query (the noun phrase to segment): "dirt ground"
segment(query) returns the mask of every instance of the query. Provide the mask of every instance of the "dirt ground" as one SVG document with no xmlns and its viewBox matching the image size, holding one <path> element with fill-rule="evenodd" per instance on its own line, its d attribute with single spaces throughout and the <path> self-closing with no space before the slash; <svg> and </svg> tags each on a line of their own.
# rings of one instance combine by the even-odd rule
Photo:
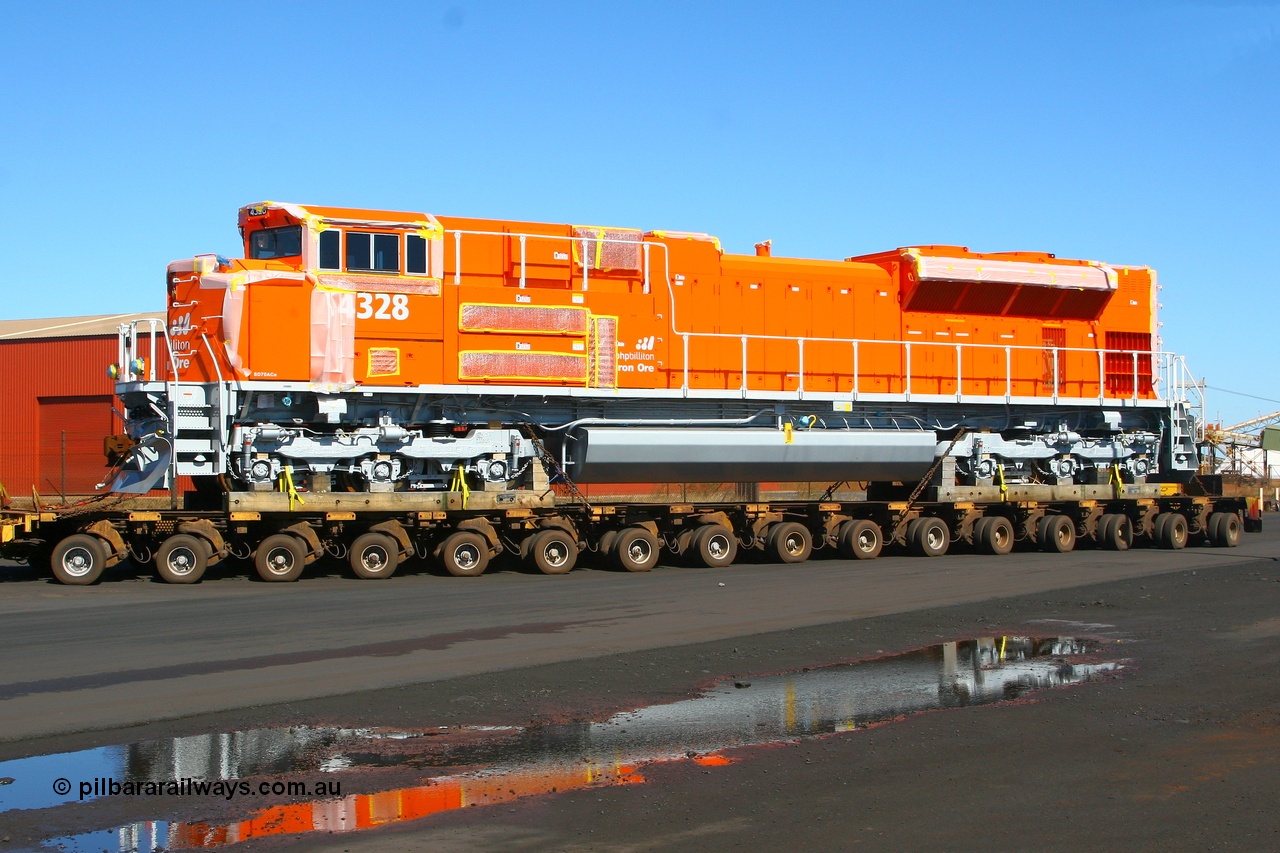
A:
<svg viewBox="0 0 1280 853">
<path fill-rule="evenodd" d="M 338 725 L 523 725 L 535 720 L 600 719 L 629 707 L 687 699 L 719 677 L 743 678 L 878 656 L 946 641 L 1003 635 L 1096 635 L 1116 642 L 1127 662 L 1122 678 L 1030 695 L 1016 702 L 925 713 L 874 727 L 782 745 L 731 750 L 724 767 L 679 760 L 642 768 L 643 784 L 592 787 L 451 812 L 356 833 L 286 835 L 242 842 L 235 850 L 399 851 L 404 850 L 904 850 L 1276 850 L 1280 841 L 1280 567 L 1274 557 L 1006 598 L 578 660 L 215 714 L 149 726 L 120 740 L 304 721 Z M 83 826 L 88 810 L 73 819 L 48 811 L 0 814 L 0 852 L 34 847 L 40 839 Z M 97 824 L 136 816 L 119 804 L 104 802 L 92 806 Z M 41 753 L 85 745 L 84 734 L 43 739 Z M 1276 544 L 1280 538 L 1270 531 L 1252 541 Z M 111 733 L 97 733 L 92 742 L 110 742 Z"/>
</svg>

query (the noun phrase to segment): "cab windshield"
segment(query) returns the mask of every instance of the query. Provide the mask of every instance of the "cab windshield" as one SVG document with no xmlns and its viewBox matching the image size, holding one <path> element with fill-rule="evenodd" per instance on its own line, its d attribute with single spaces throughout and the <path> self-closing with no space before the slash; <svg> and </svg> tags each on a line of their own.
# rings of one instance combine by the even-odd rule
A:
<svg viewBox="0 0 1280 853">
<path fill-rule="evenodd" d="M 301 256 L 301 226 L 286 226 L 255 231 L 250 236 L 249 255 L 250 259 L 271 259 Z"/>
</svg>

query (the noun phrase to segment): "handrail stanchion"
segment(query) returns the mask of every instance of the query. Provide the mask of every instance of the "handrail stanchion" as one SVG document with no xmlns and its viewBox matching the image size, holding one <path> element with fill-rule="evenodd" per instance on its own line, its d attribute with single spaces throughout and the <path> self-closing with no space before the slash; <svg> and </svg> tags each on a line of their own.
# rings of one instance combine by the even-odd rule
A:
<svg viewBox="0 0 1280 853">
<path fill-rule="evenodd" d="M 1053 349 L 1053 399 L 1054 405 L 1058 403 L 1060 384 L 1059 348 L 1055 346 Z"/>
<path fill-rule="evenodd" d="M 745 335 L 741 335 L 741 362 L 742 366 L 741 389 L 742 396 L 746 398 L 748 389 L 748 373 L 747 369 L 748 349 L 748 337 Z"/>
<path fill-rule="evenodd" d="M 797 399 L 803 400 L 804 394 L 804 379 L 805 373 L 804 369 L 805 365 L 804 350 L 805 338 L 797 338 L 798 348 L 798 378 Z"/>
<path fill-rule="evenodd" d="M 906 401 L 910 402 L 912 373 L 911 342 L 904 342 L 905 354 L 904 389 L 904 393 Z"/>
<path fill-rule="evenodd" d="M 1136 350 L 1132 352 L 1133 368 L 1133 376 L 1132 399 L 1135 405 L 1137 401 L 1139 388 L 1138 381 L 1138 370 L 1139 356 Z"/>
<path fill-rule="evenodd" d="M 958 403 L 962 401 L 962 344 L 955 344 L 956 360 L 956 391 L 955 396 Z"/>
<path fill-rule="evenodd" d="M 462 233 L 459 229 L 453 232 L 455 244 L 455 264 L 454 285 L 461 285 L 461 239 Z"/>
<path fill-rule="evenodd" d="M 649 294 L 651 289 L 650 284 L 650 243 L 642 241 L 643 266 L 644 264 L 642 294 Z"/>
<path fill-rule="evenodd" d="M 852 343 L 853 351 L 853 364 L 852 387 L 852 397 L 856 401 L 859 391 L 859 344 L 857 340 Z"/>
<path fill-rule="evenodd" d="M 589 270 L 590 262 L 588 253 L 589 241 L 587 238 L 582 238 L 582 261 L 583 277 L 582 288 L 585 293 L 589 288 Z"/>
<path fill-rule="evenodd" d="M 157 329 L 157 320 L 149 320 L 149 350 L 148 373 L 148 381 L 154 382 L 156 379 L 156 369 L 155 364 Z"/>
<path fill-rule="evenodd" d="M 688 396 L 689 388 L 689 333 L 682 334 L 683 344 L 683 378 L 682 391 L 684 396 Z"/>
<path fill-rule="evenodd" d="M 1010 402 L 1012 397 L 1012 359 L 1010 346 L 1004 346 L 1006 359 L 1005 394 L 1006 403 Z"/>
<path fill-rule="evenodd" d="M 520 268 L 519 289 L 526 289 L 526 241 L 527 237 L 524 233 L 519 236 L 520 252 Z"/>
<path fill-rule="evenodd" d="M 1106 385 L 1106 376 L 1104 364 L 1104 350 L 1099 350 L 1097 354 L 1098 356 L 1098 386 L 1099 390 L 1098 399 L 1099 403 L 1103 403 L 1105 399 Z"/>
</svg>

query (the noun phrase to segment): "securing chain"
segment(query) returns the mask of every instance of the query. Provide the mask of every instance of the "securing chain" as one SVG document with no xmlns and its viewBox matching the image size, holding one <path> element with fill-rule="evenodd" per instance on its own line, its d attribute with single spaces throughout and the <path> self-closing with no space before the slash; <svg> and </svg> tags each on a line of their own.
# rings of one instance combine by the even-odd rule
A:
<svg viewBox="0 0 1280 853">
<path fill-rule="evenodd" d="M 547 471 L 551 473 L 550 479 L 554 481 L 557 477 L 561 481 L 573 499 L 580 504 L 589 512 L 592 508 L 591 504 L 569 477 L 551 453 L 546 448 L 541 439 L 537 437 L 531 424 L 523 423 L 520 425 L 526 437 L 532 444 L 537 454 Z"/>
</svg>

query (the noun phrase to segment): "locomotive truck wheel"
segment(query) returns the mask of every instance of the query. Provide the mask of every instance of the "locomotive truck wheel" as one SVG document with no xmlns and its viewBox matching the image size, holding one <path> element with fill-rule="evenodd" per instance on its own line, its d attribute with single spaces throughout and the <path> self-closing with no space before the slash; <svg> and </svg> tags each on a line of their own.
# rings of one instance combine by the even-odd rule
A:
<svg viewBox="0 0 1280 853">
<path fill-rule="evenodd" d="M 1209 521 L 1209 528 L 1212 544 L 1221 547 L 1236 547 L 1239 543 L 1242 527 L 1239 516 L 1235 513 L 1222 512 L 1211 514 Z M 1214 521 L 1215 515 L 1218 520 L 1215 525 Z"/>
<path fill-rule="evenodd" d="M 1179 513 L 1165 513 L 1157 517 L 1155 531 L 1155 540 L 1162 549 L 1177 550 L 1185 548 L 1189 537 L 1188 524 L 1185 516 Z"/>
<path fill-rule="evenodd" d="M 1014 533 L 1012 525 L 1007 518 L 1000 516 L 992 516 L 984 519 L 987 523 L 982 528 L 980 543 L 984 552 L 994 555 L 1007 555 L 1012 551 L 1014 544 Z"/>
<path fill-rule="evenodd" d="M 450 575 L 460 577 L 472 577 L 482 575 L 489 563 L 489 552 L 488 545 L 484 538 L 476 532 L 460 531 L 447 536 L 440 548 L 440 559 L 445 569 Z"/>
<path fill-rule="evenodd" d="M 909 528 L 908 535 L 908 545 L 912 553 L 917 556 L 932 557 L 940 556 L 946 553 L 950 543 L 950 534 L 948 528 L 940 519 L 933 517 L 922 517 L 914 522 L 914 530 Z"/>
<path fill-rule="evenodd" d="M 60 582 L 67 585 L 89 585 L 94 583 L 100 578 L 106 562 L 106 550 L 101 541 L 93 535 L 80 533 L 69 536 L 61 540 L 54 548 L 50 562 L 54 577 Z"/>
<path fill-rule="evenodd" d="M 551 575 L 565 574 L 572 570 L 576 562 L 578 551 L 576 543 L 565 531 L 557 529 L 547 529 L 535 535 L 529 545 L 528 554 L 533 566 L 544 574 Z"/>
<path fill-rule="evenodd" d="M 1075 524 L 1071 518 L 1061 515 L 1050 515 L 1042 518 L 1038 525 L 1038 537 L 1042 550 L 1053 553 L 1068 553 L 1074 549 L 1077 539 Z"/>
<path fill-rule="evenodd" d="M 167 583 L 178 584 L 193 584 L 199 582 L 208 565 L 209 548 L 206 542 L 198 537 L 187 534 L 175 534 L 164 540 L 156 550 L 154 560 L 155 570 L 158 577 Z"/>
<path fill-rule="evenodd" d="M 639 527 L 630 527 L 618 533 L 613 543 L 613 558 L 620 568 L 633 572 L 648 572 L 657 564 L 660 551 L 658 539 L 649 530 Z"/>
<path fill-rule="evenodd" d="M 348 555 L 350 567 L 357 577 L 364 579 L 382 579 L 392 577 L 399 563 L 399 547 L 395 539 L 386 534 L 377 532 L 368 532 L 356 538 L 350 547 Z"/>
<path fill-rule="evenodd" d="M 690 548 L 695 561 L 709 568 L 718 568 L 730 566 L 736 557 L 738 548 L 736 537 L 730 529 L 718 523 L 711 523 L 698 528 L 691 541 Z"/>
<path fill-rule="evenodd" d="M 883 547 L 883 535 L 879 526 L 870 520 L 862 519 L 847 522 L 841 526 L 838 542 L 838 548 L 842 556 L 850 559 L 871 560 L 879 556 Z"/>
<path fill-rule="evenodd" d="M 270 535 L 258 545 L 254 555 L 255 569 L 262 580 L 270 582 L 295 582 L 301 574 L 305 563 L 307 553 L 305 544 L 297 537 L 286 533 Z"/>
<path fill-rule="evenodd" d="M 790 564 L 803 562 L 808 559 L 812 551 L 812 538 L 810 532 L 801 524 L 794 522 L 782 522 L 773 526 L 768 539 L 769 556 L 777 558 L 780 562 Z"/>
</svg>

